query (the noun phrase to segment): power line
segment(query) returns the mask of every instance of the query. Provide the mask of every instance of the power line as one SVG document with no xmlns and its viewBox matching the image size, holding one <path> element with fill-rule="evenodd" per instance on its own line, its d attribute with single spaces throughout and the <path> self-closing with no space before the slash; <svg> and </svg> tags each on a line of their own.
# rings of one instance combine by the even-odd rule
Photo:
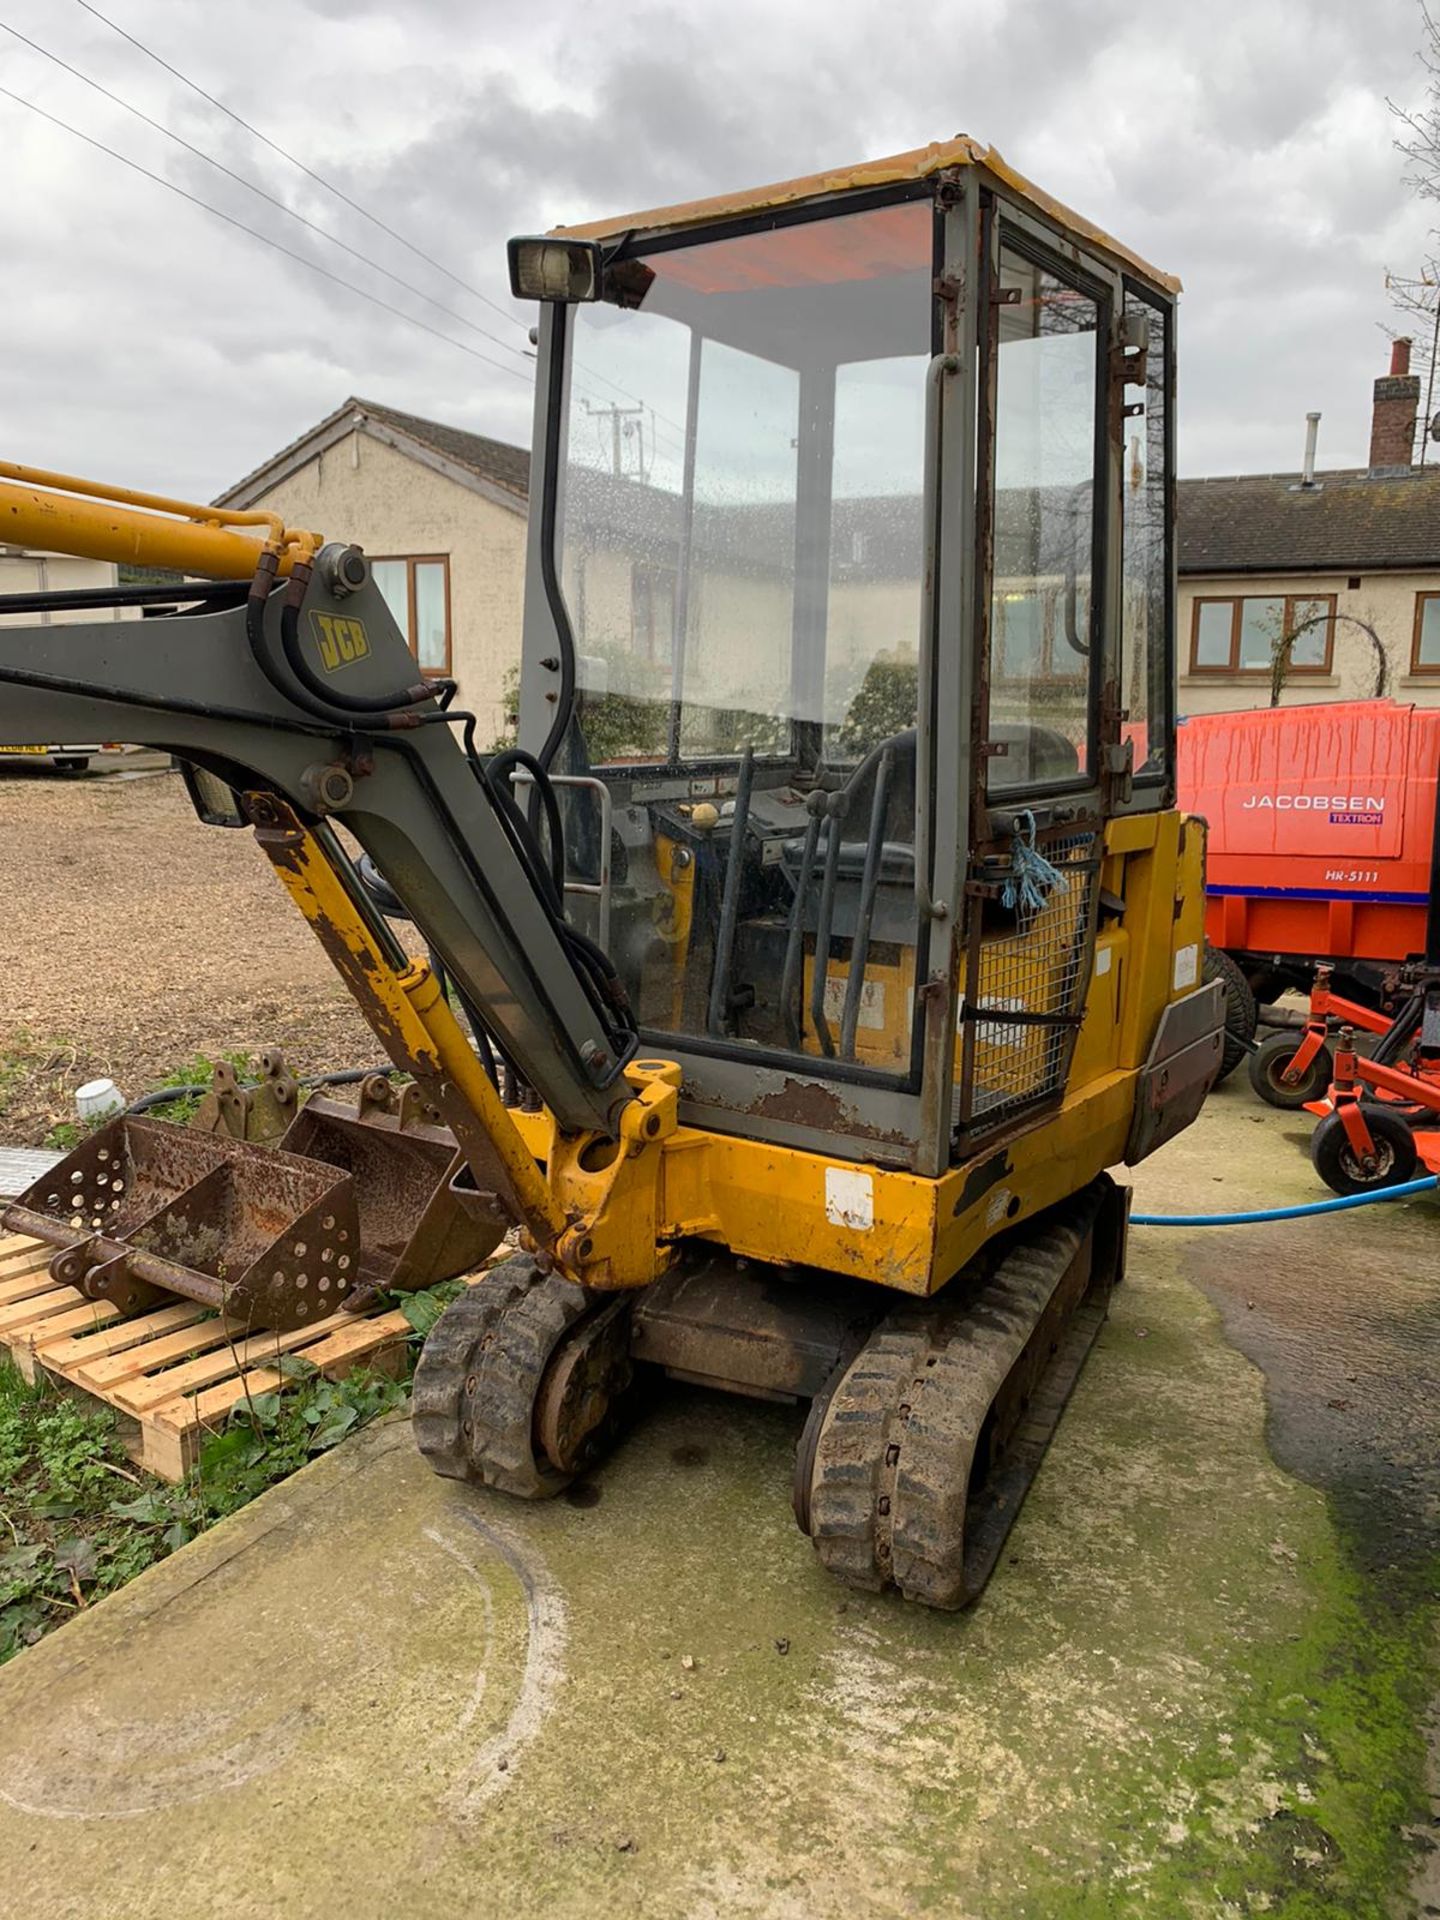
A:
<svg viewBox="0 0 1440 1920">
<path fill-rule="evenodd" d="M 242 128 L 392 239 L 461 288 L 490 307 L 506 320 L 528 331 L 526 322 L 504 308 L 481 290 L 471 285 L 384 222 L 330 181 L 290 153 L 221 100 L 210 93 L 143 42 L 110 18 L 88 0 L 75 0 L 78 5 Z"/>
<path fill-rule="evenodd" d="M 508 322 L 518 326 L 528 335 L 529 327 L 528 323 L 498 304 L 495 300 L 454 273 L 392 228 L 330 181 L 281 146 L 220 99 L 213 95 L 134 35 L 111 19 L 89 0 L 75 0 L 83 9 L 208 103 L 327 191 L 331 193 L 363 218 L 463 290 L 479 300 Z M 377 265 L 346 245 L 282 203 L 272 200 L 270 196 L 207 155 L 200 152 L 200 157 L 268 200 L 277 205 L 307 226 L 343 247 L 345 251 L 373 266 Z M 385 276 L 430 302 L 449 317 L 457 319 L 504 350 L 523 354 L 520 349 L 512 349 L 482 328 L 458 315 L 383 268 L 377 267 Z M 577 362 L 590 376 L 630 399 L 638 401 L 641 397 L 612 378 L 585 364 Z M 683 447 L 685 430 L 680 424 L 659 410 L 651 408 L 658 420 L 662 420 L 680 436 L 680 443 Z M 163 126 L 158 129 L 168 134 L 193 153 L 200 151 Z M 123 100 L 117 100 L 119 104 L 136 113 L 144 120 L 149 118 Z M 97 88 L 99 83 L 88 81 L 88 77 L 71 68 L 67 69 Z M 118 96 L 109 95 L 107 89 L 100 87 L 113 100 Z M 37 51 L 44 53 L 44 49 L 36 47 Z M 16 34 L 17 38 L 25 39 L 23 35 Z M 25 43 L 34 46 L 33 41 Z M 449 336 L 437 335 L 443 339 Z M 150 125 L 158 125 L 151 120 Z M 46 55 L 53 59 L 57 56 Z M 62 66 L 67 64 L 60 60 Z"/>
<path fill-rule="evenodd" d="M 526 358 L 521 349 L 514 348 L 461 313 L 449 307 L 297 211 L 253 181 L 235 171 L 129 101 L 2 20 L 0 29 L 169 139 L 211 167 L 356 260 L 503 350 Z"/>
<path fill-rule="evenodd" d="M 327 280 L 498 371 L 509 374 L 529 384 L 533 374 L 495 360 L 390 303 L 199 198 L 182 187 L 96 139 L 7 88 L 0 85 L 0 94 L 116 161 Z"/>
</svg>

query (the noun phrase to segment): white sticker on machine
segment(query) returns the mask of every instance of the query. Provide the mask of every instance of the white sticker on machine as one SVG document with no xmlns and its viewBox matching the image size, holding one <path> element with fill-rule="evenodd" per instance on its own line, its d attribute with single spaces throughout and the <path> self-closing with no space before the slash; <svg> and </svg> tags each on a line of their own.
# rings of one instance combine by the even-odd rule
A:
<svg viewBox="0 0 1440 1920">
<path fill-rule="evenodd" d="M 874 1223 L 874 1196 L 873 1177 L 868 1173 L 851 1169 L 830 1167 L 826 1169 L 825 1182 L 826 1217 L 830 1224 L 862 1231 L 872 1230 Z"/>
<path fill-rule="evenodd" d="M 885 985 L 881 980 L 865 980 L 861 986 L 857 1012 L 857 1027 L 882 1032 L 885 1025 Z M 826 978 L 823 996 L 824 1012 L 829 1020 L 838 1023 L 842 1020 L 848 984 L 847 978 L 832 975 Z"/>
<path fill-rule="evenodd" d="M 1174 956 L 1173 973 L 1173 990 L 1177 991 L 1194 985 L 1198 977 L 1199 967 L 1199 948 L 1197 944 L 1191 943 L 1177 950 Z"/>
</svg>

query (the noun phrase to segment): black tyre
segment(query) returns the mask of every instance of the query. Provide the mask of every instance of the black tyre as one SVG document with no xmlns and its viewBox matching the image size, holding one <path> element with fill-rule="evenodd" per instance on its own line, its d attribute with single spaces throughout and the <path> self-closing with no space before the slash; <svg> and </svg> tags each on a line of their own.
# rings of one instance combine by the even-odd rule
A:
<svg viewBox="0 0 1440 1920">
<path fill-rule="evenodd" d="M 1325 1095 L 1333 1079 L 1333 1056 L 1328 1046 L 1322 1046 L 1304 1073 L 1295 1080 L 1285 1080 L 1285 1071 L 1297 1053 L 1301 1038 L 1292 1031 L 1283 1030 L 1273 1034 L 1249 1055 L 1247 1063 L 1248 1076 L 1253 1090 L 1270 1105 L 1283 1110 L 1294 1110 Z"/>
<path fill-rule="evenodd" d="M 1226 1008 L 1225 1037 L 1219 1081 L 1223 1081 L 1247 1058 L 1256 1031 L 1258 1015 L 1255 997 L 1241 968 L 1228 953 L 1206 944 L 1202 977 L 1208 982 L 1218 980 L 1223 984 Z"/>
<path fill-rule="evenodd" d="M 52 765 L 56 771 L 68 773 L 80 773 L 86 771 L 90 764 L 88 756 L 58 756 L 53 760 Z"/>
<path fill-rule="evenodd" d="M 1292 977 L 1277 968 L 1253 967 L 1246 977 L 1258 1005 L 1267 1006 L 1274 1004 L 1296 983 Z"/>
<path fill-rule="evenodd" d="M 1341 1116 L 1334 1112 L 1317 1125 L 1311 1141 L 1311 1160 L 1326 1185 L 1338 1195 L 1359 1194 L 1402 1184 L 1414 1177 L 1418 1159 L 1413 1135 L 1402 1117 L 1383 1108 L 1366 1105 L 1364 1117 L 1376 1150 L 1373 1164 L 1367 1167 L 1357 1156 L 1345 1132 Z"/>
</svg>

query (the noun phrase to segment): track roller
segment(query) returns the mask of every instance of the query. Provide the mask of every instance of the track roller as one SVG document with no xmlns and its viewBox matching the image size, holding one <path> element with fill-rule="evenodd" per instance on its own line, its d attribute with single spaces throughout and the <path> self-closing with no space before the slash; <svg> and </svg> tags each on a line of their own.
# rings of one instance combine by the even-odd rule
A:
<svg viewBox="0 0 1440 1920">
<path fill-rule="evenodd" d="M 634 1374 L 629 1356 L 629 1298 L 590 1293 L 555 1274 L 543 1275 L 529 1257 L 507 1260 L 448 1306 L 427 1337 L 413 1380 L 412 1421 L 418 1446 L 436 1473 L 480 1483 L 520 1498 L 541 1499 L 555 1495 L 599 1456 L 616 1428 Z"/>
<path fill-rule="evenodd" d="M 960 1275 L 934 1300 L 898 1308 L 886 1316 L 812 1407 L 797 1457 L 796 1514 L 826 1568 L 849 1585 L 874 1591 L 893 1586 L 910 1599 L 948 1610 L 973 1602 L 988 1578 L 1106 1313 L 1109 1289 L 1122 1270 L 1127 1195 L 1106 1177 L 1026 1228 L 975 1276 Z"/>
</svg>

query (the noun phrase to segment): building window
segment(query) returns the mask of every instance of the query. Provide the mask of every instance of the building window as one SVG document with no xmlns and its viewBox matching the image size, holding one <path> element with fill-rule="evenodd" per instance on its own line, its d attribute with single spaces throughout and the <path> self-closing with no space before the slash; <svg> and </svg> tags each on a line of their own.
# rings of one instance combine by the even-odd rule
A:
<svg viewBox="0 0 1440 1920">
<path fill-rule="evenodd" d="M 1416 594 L 1416 603 L 1411 668 L 1414 673 L 1440 673 L 1440 592 L 1424 592 Z"/>
<path fill-rule="evenodd" d="M 448 556 L 440 555 L 376 558 L 371 563 L 373 578 L 424 674 L 449 675 L 452 661 Z"/>
<path fill-rule="evenodd" d="M 1196 599 L 1193 610 L 1190 673 L 1269 676 L 1276 647 L 1283 638 L 1294 635 L 1289 668 L 1290 672 L 1328 674 L 1331 666 L 1335 606 L 1335 595 L 1253 596 Z"/>
</svg>

